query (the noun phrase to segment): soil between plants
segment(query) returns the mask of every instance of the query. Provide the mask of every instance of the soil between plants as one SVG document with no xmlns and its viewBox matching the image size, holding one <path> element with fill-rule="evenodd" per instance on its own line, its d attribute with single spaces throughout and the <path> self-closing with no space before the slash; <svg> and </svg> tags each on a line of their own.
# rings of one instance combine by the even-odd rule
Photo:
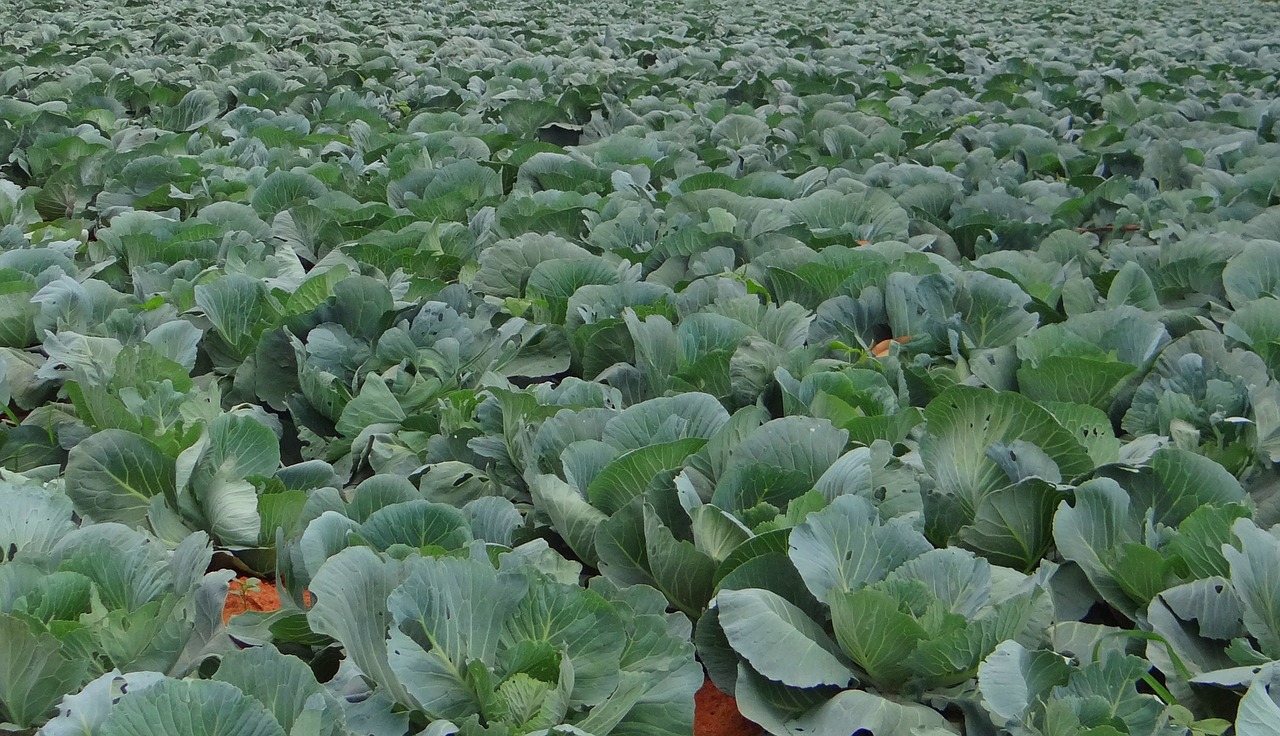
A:
<svg viewBox="0 0 1280 736">
<path fill-rule="evenodd" d="M 738 710 L 734 698 L 719 691 L 708 678 L 695 696 L 694 736 L 755 736 L 764 732 L 759 726 L 743 717 Z"/>
<path fill-rule="evenodd" d="M 280 609 L 280 598 L 274 583 L 245 577 L 239 577 L 230 581 L 230 585 L 224 605 L 223 616 L 224 625 L 233 616 L 247 611 L 270 612 Z"/>
</svg>

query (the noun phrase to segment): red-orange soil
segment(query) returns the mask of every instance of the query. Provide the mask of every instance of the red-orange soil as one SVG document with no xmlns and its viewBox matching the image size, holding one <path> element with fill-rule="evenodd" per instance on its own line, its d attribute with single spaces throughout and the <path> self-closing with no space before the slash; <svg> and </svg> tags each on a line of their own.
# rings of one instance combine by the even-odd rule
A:
<svg viewBox="0 0 1280 736">
<path fill-rule="evenodd" d="M 224 606 L 223 619 L 225 624 L 234 615 L 248 611 L 270 612 L 280 609 L 280 599 L 275 584 L 271 582 L 243 577 L 232 579 Z M 304 591 L 304 603 L 310 605 L 310 594 Z"/>
<path fill-rule="evenodd" d="M 759 726 L 749 721 L 740 714 L 733 698 L 719 691 L 708 679 L 695 696 L 694 736 L 755 736 L 764 732 Z"/>
</svg>

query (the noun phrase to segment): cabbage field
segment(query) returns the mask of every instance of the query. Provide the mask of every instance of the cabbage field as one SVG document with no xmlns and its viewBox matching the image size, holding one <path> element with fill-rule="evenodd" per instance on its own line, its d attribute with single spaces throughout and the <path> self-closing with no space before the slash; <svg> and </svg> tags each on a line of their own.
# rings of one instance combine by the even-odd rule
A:
<svg viewBox="0 0 1280 736">
<path fill-rule="evenodd" d="M 0 3 L 0 626 L 0 733 L 69 736 L 685 736 L 695 732 L 695 694 L 708 680 L 773 736 L 1280 736 L 1280 4 L 1255 0 L 843 0 L 540 0 L 8 0 Z M 238 596 L 275 584 L 280 608 L 222 616 L 233 579 Z"/>
</svg>

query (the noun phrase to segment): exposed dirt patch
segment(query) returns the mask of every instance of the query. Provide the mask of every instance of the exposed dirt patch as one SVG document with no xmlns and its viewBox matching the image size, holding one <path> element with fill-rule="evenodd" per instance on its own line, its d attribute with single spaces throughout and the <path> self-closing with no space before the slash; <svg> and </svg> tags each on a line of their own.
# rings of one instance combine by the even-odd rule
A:
<svg viewBox="0 0 1280 736">
<path fill-rule="evenodd" d="M 224 606 L 223 619 L 225 624 L 232 616 L 249 611 L 269 612 L 280 609 L 279 594 L 274 583 L 254 578 L 240 577 L 232 580 Z M 310 593 L 304 591 L 304 603 L 310 606 Z"/>
<path fill-rule="evenodd" d="M 708 679 L 695 696 L 694 736 L 755 736 L 764 732 L 759 726 L 743 717 L 737 709 L 736 702 L 732 697 L 721 692 Z"/>
</svg>

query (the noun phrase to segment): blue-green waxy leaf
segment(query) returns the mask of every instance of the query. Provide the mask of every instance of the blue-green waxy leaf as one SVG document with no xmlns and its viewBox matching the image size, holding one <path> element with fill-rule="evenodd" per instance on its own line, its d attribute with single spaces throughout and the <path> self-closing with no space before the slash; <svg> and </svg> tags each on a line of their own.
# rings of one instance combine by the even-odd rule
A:
<svg viewBox="0 0 1280 736">
<path fill-rule="evenodd" d="M 265 706 L 286 733 L 291 733 L 296 724 L 309 723 L 322 716 L 327 721 L 341 720 L 340 707 L 337 700 L 320 685 L 306 663 L 296 657 L 285 655 L 270 646 L 251 648 L 230 653 L 221 659 L 221 663 L 213 679 L 233 685 Z"/>
<path fill-rule="evenodd" d="M 356 522 L 363 523 L 375 512 L 391 505 L 420 499 L 421 495 L 410 480 L 405 477 L 387 474 L 377 474 L 362 481 L 356 487 L 345 509 L 345 515 Z"/>
<path fill-rule="evenodd" d="M 854 240 L 874 241 L 889 240 L 907 240 L 909 215 L 891 197 L 878 190 L 869 190 L 860 194 L 842 195 L 835 191 L 823 190 L 812 195 L 789 203 L 783 213 L 794 222 L 802 224 L 820 238 L 843 234 Z"/>
<path fill-rule="evenodd" d="M 219 335 L 239 358 L 247 357 L 255 345 L 258 332 L 262 329 L 264 320 L 268 315 L 263 286 L 260 281 L 243 274 L 230 274 L 210 282 L 196 286 L 194 292 L 195 303 L 210 321 Z"/>
<path fill-rule="evenodd" d="M 204 680 L 164 680 L 132 695 L 126 694 L 105 721 L 101 733 L 105 736 L 160 736 L 164 734 L 181 733 L 193 736 L 285 736 L 286 732 L 267 709 L 255 698 L 229 683 Z"/>
<path fill-rule="evenodd" d="M 375 549 L 385 551 L 394 544 L 404 544 L 415 548 L 438 547 L 447 550 L 462 549 L 471 539 L 470 527 L 463 512 L 451 506 L 418 499 L 386 506 L 369 515 L 357 532 L 363 540 Z"/>
<path fill-rule="evenodd" d="M 526 284 L 525 296 L 531 299 L 559 299 L 566 303 L 568 298 L 580 287 L 589 284 L 600 284 L 609 285 L 618 283 L 620 279 L 617 270 L 601 257 L 579 257 L 577 258 L 560 258 L 542 261 L 535 266 L 530 273 Z"/>
<path fill-rule="evenodd" d="M 0 702 L 5 719 L 22 727 L 31 726 L 45 719 L 64 693 L 75 691 L 88 678 L 89 662 L 66 648 L 51 634 L 34 630 L 26 621 L 6 614 L 0 614 L 0 637 L 5 643 L 0 650 Z"/>
<path fill-rule="evenodd" d="M 995 563 L 1026 571 L 1034 569 L 1052 545 L 1052 521 L 1058 505 L 1067 495 L 1050 483 L 1034 477 L 983 496 L 978 505 L 971 523 L 960 529 L 953 539 L 956 543 L 976 551 Z"/>
<path fill-rule="evenodd" d="M 1049 412 L 1023 397 L 1009 392 L 997 392 L 955 385 L 929 404 L 925 412 L 927 431 L 920 444 L 920 452 L 926 471 L 935 479 L 939 491 L 954 497 L 966 513 L 972 514 L 984 496 L 1010 484 L 1011 478 L 989 453 L 994 446 L 1018 441 L 1033 445 L 1056 466 L 1058 474 L 1064 479 L 1072 479 L 1092 469 L 1093 464 L 1084 448 Z"/>
<path fill-rule="evenodd" d="M 1031 709 L 1055 687 L 1066 683 L 1070 672 L 1068 661 L 1055 652 L 1041 650 L 1029 651 L 1015 640 L 1006 640 L 997 646 L 993 652 L 984 659 L 978 673 L 978 685 L 984 707 L 998 724 L 1011 724 L 1025 722 Z"/>
<path fill-rule="evenodd" d="M 1265 297 L 1252 300 L 1238 306 L 1228 322 L 1223 325 L 1223 334 L 1245 345 L 1260 356 L 1272 370 L 1274 375 L 1280 358 L 1280 300 L 1274 297 Z"/>
<path fill-rule="evenodd" d="M 223 102 L 212 92 L 205 89 L 197 89 L 189 92 L 174 106 L 160 111 L 158 122 L 162 128 L 178 131 L 193 131 L 216 119 L 223 111 Z"/>
<path fill-rule="evenodd" d="M 762 675 L 793 687 L 813 687 L 821 685 L 846 686 L 855 676 L 836 645 L 816 622 L 799 609 L 774 593 L 759 589 L 721 591 L 716 598 L 720 624 L 732 648 Z"/>
<path fill-rule="evenodd" d="M 711 505 L 702 505 L 690 509 L 691 531 L 696 548 L 701 551 L 718 564 L 724 561 L 731 552 L 751 537 L 751 533 L 738 521 L 730 515 Z"/>
<path fill-rule="evenodd" d="M 95 584 L 97 594 L 107 608 L 134 611 L 164 596 L 170 584 L 166 553 L 140 532 L 118 524 L 97 524 L 84 526 L 65 536 L 54 552 L 60 569 L 77 572 L 90 578 Z"/>
<path fill-rule="evenodd" d="M 737 680 L 736 697 L 740 711 L 752 721 L 764 725 L 772 733 L 800 736 L 804 734 L 840 734 L 865 730 L 871 733 L 895 736 L 909 736 L 913 734 L 954 734 L 953 727 L 936 710 L 917 703 L 901 703 L 861 689 L 845 690 L 826 700 L 819 699 L 817 703 L 802 703 L 799 714 L 793 709 L 783 710 L 770 700 L 758 675 L 747 671 L 741 665 Z"/>
<path fill-rule="evenodd" d="M 811 514 L 790 533 L 789 555 L 813 596 L 819 600 L 826 600 L 832 591 L 851 591 L 881 580 L 892 571 L 907 561 L 933 549 L 927 540 L 907 519 L 899 518 L 882 524 L 876 511 L 864 498 L 856 496 L 839 496 L 826 509 Z"/>
<path fill-rule="evenodd" d="M 712 559 L 689 541 L 677 538 L 648 502 L 634 501 L 602 522 L 597 528 L 595 546 L 602 572 L 611 580 L 623 585 L 640 583 L 650 585 L 661 591 L 672 604 L 694 619 L 701 613 L 712 593 L 716 565 Z"/>
<path fill-rule="evenodd" d="M 626 655 L 633 650 L 626 640 L 624 614 L 595 591 L 582 589 L 576 585 L 540 580 L 533 582 L 513 613 L 503 625 L 500 637 L 505 652 L 510 653 L 532 643 L 561 651 L 574 670 L 573 682 L 569 690 L 569 702 L 574 705 L 586 704 L 595 705 L 606 702 L 613 692 L 629 684 L 619 669 L 636 670 L 634 662 Z M 655 656 L 662 658 L 661 647 L 669 643 L 654 637 L 647 641 L 656 647 Z"/>
<path fill-rule="evenodd" d="M 1140 658 L 1114 651 L 1101 655 L 1098 659 L 1081 665 L 1071 673 L 1068 683 L 1053 690 L 1050 700 L 1050 708 L 1056 701 L 1071 708 L 1077 698 L 1090 703 L 1101 712 L 1110 712 L 1129 732 L 1145 730 L 1158 723 L 1165 706 L 1157 697 L 1139 691 L 1139 683 L 1149 670 L 1150 663 Z M 1088 714 L 1087 708 L 1079 708 L 1083 716 Z M 1056 714 L 1050 709 L 1047 716 L 1052 719 Z"/>
<path fill-rule="evenodd" d="M 99 522 L 118 522 L 136 526 L 145 522 L 149 505 L 154 497 L 172 498 L 176 491 L 175 462 L 154 444 L 145 438 L 120 429 L 107 429 L 92 435 L 71 450 L 66 471 L 66 493 L 75 502 L 78 512 Z"/>
<path fill-rule="evenodd" d="M 1129 491 L 1134 509 L 1139 512 L 1152 509 L 1156 521 L 1172 526 L 1179 524 L 1197 509 L 1207 505 L 1219 506 L 1241 502 L 1245 496 L 1244 489 L 1232 474 L 1216 462 L 1201 455 L 1173 447 L 1165 447 L 1152 455 L 1149 468 L 1145 468 L 1136 474 L 1115 472 L 1108 474 L 1122 483 Z"/>
<path fill-rule="evenodd" d="M 1070 402 L 1087 405 L 1106 410 L 1110 405 L 1114 391 L 1119 383 L 1135 371 L 1133 366 L 1123 362 L 1083 357 L 1054 355 L 1044 358 L 1034 365 L 1024 363 L 1017 371 L 1018 387 L 1024 395 L 1036 401 Z"/>
<path fill-rule="evenodd" d="M 145 342 L 153 346 L 160 355 L 180 365 L 189 372 L 194 369 L 197 358 L 198 345 L 202 337 L 202 332 L 190 322 L 181 321 L 163 323 L 152 330 L 143 338 Z"/>
<path fill-rule="evenodd" d="M 1280 657 L 1280 611 L 1275 604 L 1280 593 L 1280 540 L 1260 529 L 1250 519 L 1238 519 L 1231 528 L 1240 544 L 1240 550 L 1225 544 L 1221 550 L 1229 563 L 1233 585 L 1243 605 L 1243 621 L 1250 634 L 1257 639 L 1264 653 L 1273 658 Z"/>
<path fill-rule="evenodd" d="M 310 200 L 321 197 L 329 190 L 315 177 L 300 173 L 288 171 L 276 171 L 269 175 L 254 192 L 251 203 L 255 210 L 269 220 L 271 215 L 284 210 L 295 204 L 303 204 Z"/>
<path fill-rule="evenodd" d="M 1053 520 L 1054 541 L 1063 557 L 1077 564 L 1104 599 L 1128 615 L 1137 616 L 1140 609 L 1138 602 L 1133 600 L 1117 582 L 1110 568 L 1112 552 L 1125 544 L 1138 542 L 1139 528 L 1132 514 L 1128 495 L 1116 482 L 1109 479 L 1095 479 L 1076 488 L 1074 504 L 1062 501 Z"/>
<path fill-rule="evenodd" d="M 52 551 L 64 536 L 77 527 L 72 518 L 74 509 L 68 496 L 47 491 L 36 486 L 0 484 L 0 494 L 6 511 L 0 518 L 0 550 L 4 550 L 2 557 L 8 560 L 20 560 L 30 556 L 38 559 Z"/>
<path fill-rule="evenodd" d="M 404 177 L 392 182 L 387 188 L 387 201 L 394 206 L 408 208 L 419 217 L 443 218 L 463 222 L 473 204 L 499 196 L 503 192 L 501 175 L 494 171 L 468 158 L 449 163 L 438 169 L 416 169 Z M 487 155 L 482 145 L 480 155 Z"/>
<path fill-rule="evenodd" d="M 1126 305 L 1073 315 L 1064 322 L 1044 326 L 1019 341 L 1018 350 L 1019 357 L 1037 364 L 1053 356 L 1089 358 L 1101 361 L 1117 360 L 1132 366 L 1144 366 L 1168 344 L 1170 337 L 1164 325 L 1154 316 L 1135 307 Z"/>
<path fill-rule="evenodd" d="M 884 592 L 870 588 L 863 588 L 855 591 L 835 591 L 829 599 L 836 638 L 844 652 L 865 671 L 878 686 L 886 688 L 897 688 L 912 675 L 909 657 L 929 634 L 911 615 L 899 610 L 899 602 Z"/>
<path fill-rule="evenodd" d="M 1280 245 L 1273 241 L 1260 240 L 1250 243 L 1244 250 L 1229 261 L 1222 273 L 1223 284 L 1233 308 L 1239 309 L 1260 298 L 1280 296 Z"/>
<path fill-rule="evenodd" d="M 1015 596 L 997 603 L 988 615 L 971 620 L 965 626 L 946 626 L 943 632 L 921 643 L 911 656 L 910 665 L 922 682 L 938 685 L 954 684 L 965 681 L 976 673 L 981 661 L 1002 641 L 1013 639 L 1033 641 L 1039 638 L 1046 619 L 1040 615 L 1036 601 L 1038 592 Z"/>
<path fill-rule="evenodd" d="M 80 736 L 97 733 L 125 692 L 140 692 L 162 680 L 163 674 L 155 672 L 134 672 L 125 674 L 116 669 L 106 673 L 85 685 L 78 693 L 64 697 L 58 708 L 58 715 L 51 719 L 40 731 L 46 736 Z"/>
<path fill-rule="evenodd" d="M 589 564 L 595 565 L 599 562 L 595 550 L 596 528 L 609 517 L 590 504 L 585 497 L 567 483 L 552 475 L 539 475 L 530 480 L 531 493 L 535 503 L 550 519 L 551 525 L 563 538 L 578 557 Z"/>
<path fill-rule="evenodd" d="M 1148 433 L 1172 436 L 1179 433 L 1190 435 L 1183 443 L 1193 449 L 1202 442 L 1197 433 L 1203 436 L 1226 432 L 1228 436 L 1239 433 L 1235 426 L 1249 413 L 1250 391 L 1267 386 L 1270 382 L 1266 364 L 1259 355 L 1229 343 L 1223 335 L 1213 330 L 1197 329 L 1176 340 L 1162 351 L 1147 375 L 1134 391 L 1131 404 L 1121 423 L 1122 429 L 1135 435 Z"/>
<path fill-rule="evenodd" d="M 386 284 L 372 277 L 356 274 L 343 279 L 334 284 L 332 289 L 333 295 L 332 319 L 352 337 L 372 341 L 377 339 L 390 325 L 390 314 L 394 308 L 394 300 Z"/>
<path fill-rule="evenodd" d="M 725 510 L 739 512 L 765 501 L 781 507 L 810 490 L 846 449 L 849 432 L 836 428 L 829 420 L 792 416 L 767 422 L 745 437 L 733 452 L 715 489 L 712 502 Z"/>
<path fill-rule="evenodd" d="M 269 427 L 250 416 L 234 414 L 221 414 L 210 423 L 206 434 L 197 444 L 183 453 L 182 466 L 188 468 L 191 491 L 210 533 L 224 544 L 254 545 L 258 543 L 261 521 L 258 510 L 258 493 L 250 478 L 272 476 L 280 466 L 279 440 Z"/>
<path fill-rule="evenodd" d="M 497 496 L 485 496 L 470 501 L 462 509 L 471 532 L 474 537 L 492 544 L 511 546 L 516 532 L 524 525 L 524 519 L 514 504 L 508 499 Z"/>
<path fill-rule="evenodd" d="M 353 547 L 341 551 L 328 559 L 313 577 L 310 588 L 314 603 L 307 613 L 308 623 L 315 632 L 330 636 L 343 644 L 348 656 L 364 674 L 390 693 L 398 703 L 408 706 L 415 704 L 388 662 L 387 637 L 391 620 L 387 600 L 389 595 L 403 580 L 402 563 L 379 556 L 367 547 Z"/>
<path fill-rule="evenodd" d="M 1255 679 L 1241 701 L 1235 724 L 1235 733 L 1239 736 L 1277 736 L 1280 732 L 1280 705 L 1277 701 L 1277 695 L 1273 695 L 1271 689 L 1275 686 L 1276 666 L 1272 665 L 1264 669 L 1263 673 Z"/>
<path fill-rule="evenodd" d="M 1236 504 L 1224 505 L 1207 504 L 1200 507 L 1179 524 L 1177 536 L 1169 541 L 1169 549 L 1185 563 L 1194 577 L 1201 579 L 1217 576 L 1225 577 L 1230 575 L 1228 562 L 1222 553 L 1223 545 L 1234 544 L 1232 528 L 1236 520 L 1247 517 L 1251 514 L 1245 506 Z"/>
<path fill-rule="evenodd" d="M 615 512 L 643 493 L 661 472 L 678 470 L 690 455 L 703 447 L 707 442 L 700 438 L 690 438 L 643 447 L 626 453 L 606 465 L 587 487 L 587 496 L 593 505 L 608 514 Z"/>
<path fill-rule="evenodd" d="M 693 392 L 674 397 L 659 397 L 630 406 L 607 421 L 601 439 L 624 452 L 650 445 L 694 438 L 710 440 L 729 420 L 729 414 L 715 397 L 706 394 Z"/>
<path fill-rule="evenodd" d="M 947 611 L 971 618 L 989 604 L 992 584 L 992 566 L 985 560 L 967 551 L 953 548 L 946 548 L 926 552 L 905 562 L 886 577 L 890 580 L 912 580 L 923 584 L 925 588 Z"/>
<path fill-rule="evenodd" d="M 0 345 L 5 347 L 26 348 L 38 342 L 34 324 L 34 320 L 40 309 L 39 305 L 31 300 L 37 290 L 35 286 L 12 271 L 7 274 L 0 272 Z"/>
<path fill-rule="evenodd" d="M 733 114 L 725 117 L 716 124 L 710 132 L 710 137 L 713 142 L 734 148 L 739 148 L 751 144 L 763 144 L 769 132 L 769 127 L 765 122 L 750 116 L 738 114 Z"/>
<path fill-rule="evenodd" d="M 81 615 L 89 612 L 93 585 L 89 578 L 76 572 L 59 571 L 44 576 L 30 584 L 11 612 L 23 613 L 46 624 L 55 621 L 74 621 Z"/>
<path fill-rule="evenodd" d="M 352 398 L 345 406 L 336 424 L 336 430 L 344 436 L 354 438 L 369 425 L 382 424 L 396 426 L 406 418 L 405 412 L 382 378 L 374 374 L 366 378 L 359 394 Z"/>
<path fill-rule="evenodd" d="M 591 254 L 577 245 L 556 236 L 529 234 L 496 243 L 480 253 L 479 262 L 480 267 L 472 286 L 489 294 L 515 297 L 524 296 L 526 287 L 535 268 L 541 263 L 554 260 L 590 258 Z"/>
<path fill-rule="evenodd" d="M 495 665 L 503 625 L 526 594 L 529 582 L 522 577 L 497 572 L 486 563 L 462 559 L 429 557 L 407 563 L 408 578 L 392 592 L 385 603 L 392 619 L 391 635 L 385 646 L 388 663 L 418 708 L 438 718 L 463 718 L 479 706 L 464 674 L 472 661 L 490 668 Z"/>
</svg>

